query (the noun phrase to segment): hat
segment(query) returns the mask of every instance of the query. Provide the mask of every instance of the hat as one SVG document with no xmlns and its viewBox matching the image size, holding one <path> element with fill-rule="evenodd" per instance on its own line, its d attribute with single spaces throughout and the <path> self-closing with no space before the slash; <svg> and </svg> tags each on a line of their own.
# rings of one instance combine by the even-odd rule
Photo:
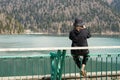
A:
<svg viewBox="0 0 120 80">
<path fill-rule="evenodd" d="M 83 18 L 76 18 L 74 24 L 75 27 L 79 26 L 83 26 L 84 24 L 83 20 L 81 19 Z"/>
</svg>

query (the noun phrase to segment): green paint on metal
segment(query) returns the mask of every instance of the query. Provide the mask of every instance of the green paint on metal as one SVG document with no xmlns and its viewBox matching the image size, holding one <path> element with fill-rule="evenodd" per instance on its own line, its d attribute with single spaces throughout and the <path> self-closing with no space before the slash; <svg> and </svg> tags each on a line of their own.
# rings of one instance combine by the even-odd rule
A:
<svg viewBox="0 0 120 80">
<path fill-rule="evenodd" d="M 58 50 L 56 54 L 56 52 L 52 52 L 50 53 L 51 57 L 51 80 L 61 80 L 62 76 L 63 67 L 65 62 L 65 60 L 66 50 L 60 51 L 62 50 Z"/>
</svg>

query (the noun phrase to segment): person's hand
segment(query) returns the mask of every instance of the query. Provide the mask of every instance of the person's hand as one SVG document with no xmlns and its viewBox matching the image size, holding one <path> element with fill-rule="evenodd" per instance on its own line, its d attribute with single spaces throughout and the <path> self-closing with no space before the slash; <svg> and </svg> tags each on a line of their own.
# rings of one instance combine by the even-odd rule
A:
<svg viewBox="0 0 120 80">
<path fill-rule="evenodd" d="M 80 27 L 76 27 L 76 30 L 79 31 L 80 31 Z"/>
<path fill-rule="evenodd" d="M 84 26 L 83 24 L 83 28 L 86 28 L 85 24 Z"/>
</svg>

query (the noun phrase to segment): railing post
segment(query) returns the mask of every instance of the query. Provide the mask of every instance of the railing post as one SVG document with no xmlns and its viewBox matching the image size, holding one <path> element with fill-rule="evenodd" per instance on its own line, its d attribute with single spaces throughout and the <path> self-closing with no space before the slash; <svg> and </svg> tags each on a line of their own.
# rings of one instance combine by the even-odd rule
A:
<svg viewBox="0 0 120 80">
<path fill-rule="evenodd" d="M 56 78 L 56 72 L 55 74 L 56 71 L 55 60 L 54 60 L 56 56 L 56 54 L 51 52 L 50 55 L 51 55 L 50 60 L 51 58 L 51 80 L 55 80 Z"/>
<path fill-rule="evenodd" d="M 61 52 L 61 56 L 60 60 L 61 58 L 60 63 L 59 74 L 58 72 L 59 76 L 59 80 L 61 80 L 63 68 L 65 61 L 66 50 L 63 50 L 62 54 Z"/>
<path fill-rule="evenodd" d="M 65 60 L 64 62 L 65 58 L 66 52 L 66 50 L 60 51 L 62 50 L 58 50 L 57 53 L 53 52 L 50 53 L 51 57 L 51 80 L 61 80 L 62 74 L 62 72 Z"/>
</svg>

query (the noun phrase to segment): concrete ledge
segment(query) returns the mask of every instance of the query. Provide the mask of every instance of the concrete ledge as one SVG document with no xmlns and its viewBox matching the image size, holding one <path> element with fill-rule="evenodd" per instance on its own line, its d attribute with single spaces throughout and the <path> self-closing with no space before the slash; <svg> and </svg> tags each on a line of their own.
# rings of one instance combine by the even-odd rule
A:
<svg viewBox="0 0 120 80">
<path fill-rule="evenodd" d="M 75 80 L 73 79 L 79 79 L 80 80 L 80 78 L 84 79 L 89 78 L 92 80 L 96 79 L 94 80 L 96 80 L 97 77 L 97 80 L 101 80 L 99 79 L 103 78 L 101 79 L 106 80 L 106 78 L 109 80 L 120 80 L 120 71 L 115 72 L 117 71 L 111 71 L 113 72 L 109 71 L 107 72 L 99 72 L 95 73 L 97 72 L 94 72 L 90 73 L 92 72 L 87 72 L 87 77 L 80 76 L 80 74 L 78 73 L 72 73 L 68 74 L 70 73 L 66 74 L 63 74 L 62 77 L 63 80 L 73 80 L 71 79 Z M 36 75 L 22 76 L 16 76 L 4 77 L 0 77 L 0 80 L 50 80 L 50 76 L 52 75 L 48 74 L 50 75 Z M 112 79 L 115 78 L 117 79 Z"/>
</svg>

